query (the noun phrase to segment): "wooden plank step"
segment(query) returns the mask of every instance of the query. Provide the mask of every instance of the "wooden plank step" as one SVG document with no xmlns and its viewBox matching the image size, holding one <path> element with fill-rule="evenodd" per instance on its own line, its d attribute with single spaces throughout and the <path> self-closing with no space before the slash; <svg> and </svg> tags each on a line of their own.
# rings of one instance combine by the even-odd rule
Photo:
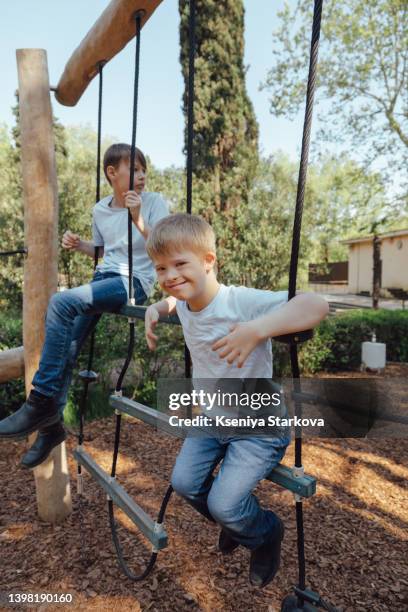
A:
<svg viewBox="0 0 408 612">
<path fill-rule="evenodd" d="M 193 434 L 196 428 L 182 427 L 176 427 L 169 424 L 169 416 L 153 408 L 134 401 L 127 398 L 114 395 L 110 397 L 110 405 L 120 412 L 140 420 L 174 437 L 183 438 L 189 433 Z M 316 491 L 316 479 L 309 475 L 295 476 L 289 467 L 279 464 L 266 478 L 272 482 L 302 497 L 308 498 L 314 495 Z"/>
<path fill-rule="evenodd" d="M 168 542 L 167 535 L 162 524 L 156 523 L 133 499 L 116 480 L 107 474 L 81 447 L 77 447 L 73 454 L 77 462 L 87 470 L 87 471 L 105 491 L 116 505 L 123 510 L 130 519 L 150 541 L 156 551 L 165 548 Z"/>
<path fill-rule="evenodd" d="M 302 476 L 295 476 L 291 468 L 284 465 L 280 464 L 265 478 L 296 494 L 302 497 L 309 498 L 313 496 L 316 492 L 316 478 L 312 476 L 305 474 Z"/>
</svg>

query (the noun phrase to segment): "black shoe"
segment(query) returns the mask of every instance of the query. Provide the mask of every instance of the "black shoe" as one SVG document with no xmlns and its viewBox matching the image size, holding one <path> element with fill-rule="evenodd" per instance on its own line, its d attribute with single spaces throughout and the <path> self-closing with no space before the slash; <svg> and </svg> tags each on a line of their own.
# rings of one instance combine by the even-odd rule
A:
<svg viewBox="0 0 408 612">
<path fill-rule="evenodd" d="M 40 430 L 35 442 L 23 457 L 21 461 L 21 466 L 25 468 L 33 468 L 41 464 L 49 455 L 53 448 L 62 443 L 67 437 L 63 426 L 61 422 L 56 423 L 56 424 L 48 426 Z"/>
<path fill-rule="evenodd" d="M 56 423 L 61 419 L 54 399 L 45 396 L 35 391 L 31 391 L 28 398 L 20 408 L 15 413 L 0 421 L 0 438 L 13 439 L 18 439 L 23 438 L 37 430 Z"/>
<path fill-rule="evenodd" d="M 218 547 L 220 552 L 225 555 L 232 553 L 240 544 L 235 540 L 222 528 L 219 537 Z"/>
<path fill-rule="evenodd" d="M 281 543 L 284 536 L 284 526 L 282 521 L 278 517 L 278 524 L 273 532 L 261 546 L 252 551 L 250 561 L 250 581 L 252 585 L 262 588 L 272 581 L 278 571 L 280 563 Z"/>
</svg>

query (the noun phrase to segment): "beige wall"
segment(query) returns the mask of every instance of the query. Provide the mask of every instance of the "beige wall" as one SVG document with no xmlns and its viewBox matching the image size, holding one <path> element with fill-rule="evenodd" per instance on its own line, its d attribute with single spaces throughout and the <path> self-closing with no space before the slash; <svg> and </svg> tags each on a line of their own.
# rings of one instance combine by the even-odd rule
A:
<svg viewBox="0 0 408 612">
<path fill-rule="evenodd" d="M 316 283 L 308 282 L 308 289 L 315 292 L 319 293 L 338 294 L 345 294 L 349 293 L 349 290 L 347 282 L 341 284 L 339 283 Z"/>
<path fill-rule="evenodd" d="M 408 235 L 389 238 L 383 238 L 381 244 L 382 274 L 382 289 L 389 287 L 402 288 L 408 290 Z M 355 243 L 349 245 L 349 283 L 348 285 L 350 293 L 358 293 L 362 291 L 367 291 L 372 292 L 372 242 L 365 242 L 363 243 Z"/>
<path fill-rule="evenodd" d="M 383 261 L 382 288 L 394 287 L 408 290 L 408 236 L 403 236 L 399 237 L 389 238 L 383 240 L 381 248 L 382 259 Z"/>
</svg>

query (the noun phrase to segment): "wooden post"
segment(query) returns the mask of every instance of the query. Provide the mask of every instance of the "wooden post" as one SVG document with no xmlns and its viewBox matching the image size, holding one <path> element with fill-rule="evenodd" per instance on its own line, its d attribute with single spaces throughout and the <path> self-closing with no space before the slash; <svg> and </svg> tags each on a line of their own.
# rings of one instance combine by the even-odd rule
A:
<svg viewBox="0 0 408 612">
<path fill-rule="evenodd" d="M 28 250 L 24 270 L 23 314 L 23 335 L 26 391 L 31 390 L 31 382 L 38 365 L 44 338 L 44 320 L 49 298 L 57 289 L 58 239 L 58 198 L 52 112 L 46 51 L 39 49 L 18 49 L 17 54 L 23 186 L 25 243 Z M 64 443 L 52 451 L 48 460 L 34 470 L 39 515 L 42 520 L 53 523 L 63 521 L 72 511 L 65 445 Z"/>
<path fill-rule="evenodd" d="M 16 348 L 5 350 L 0 352 L 0 383 L 8 382 L 10 380 L 24 377 L 24 351 L 23 347 Z"/>
</svg>

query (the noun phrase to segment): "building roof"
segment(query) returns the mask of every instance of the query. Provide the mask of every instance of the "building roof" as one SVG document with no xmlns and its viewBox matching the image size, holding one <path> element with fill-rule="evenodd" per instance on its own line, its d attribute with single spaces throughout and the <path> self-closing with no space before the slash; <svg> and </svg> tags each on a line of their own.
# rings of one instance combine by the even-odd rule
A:
<svg viewBox="0 0 408 612">
<path fill-rule="evenodd" d="M 408 229 L 403 229 L 387 232 L 382 234 L 378 234 L 379 237 L 383 239 L 386 238 L 393 238 L 408 235 Z M 370 236 L 360 237 L 339 241 L 343 244 L 351 244 L 367 242 L 372 242 L 373 235 Z"/>
</svg>

